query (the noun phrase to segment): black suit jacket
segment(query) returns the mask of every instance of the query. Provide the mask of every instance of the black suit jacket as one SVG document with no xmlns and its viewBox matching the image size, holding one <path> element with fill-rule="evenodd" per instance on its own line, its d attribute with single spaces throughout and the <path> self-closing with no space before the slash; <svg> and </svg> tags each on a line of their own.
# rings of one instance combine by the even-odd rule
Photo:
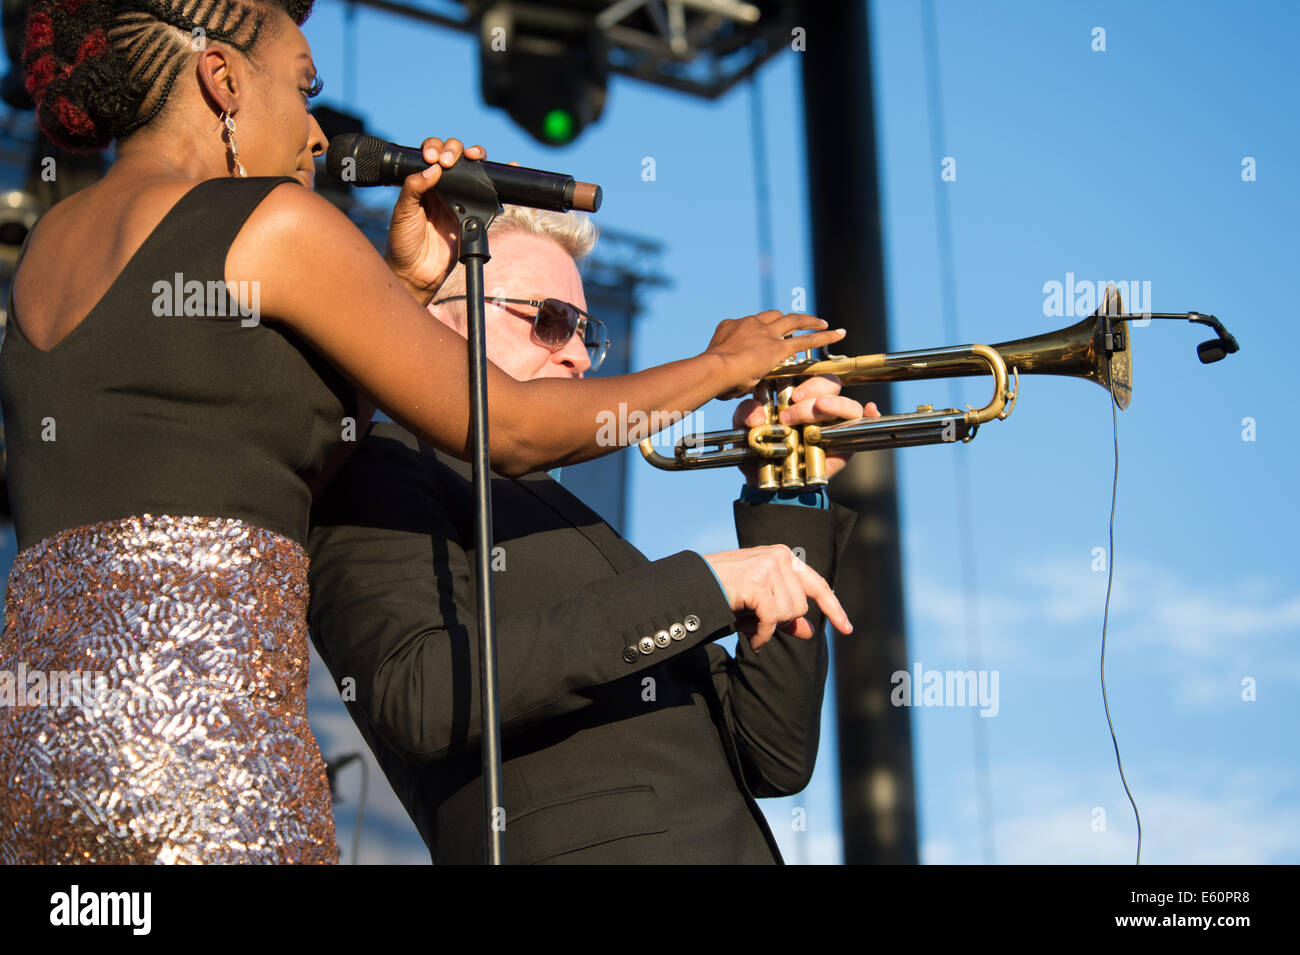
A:
<svg viewBox="0 0 1300 955">
<path fill-rule="evenodd" d="M 816 755 L 828 657 L 819 613 L 811 618 L 820 635 L 806 642 L 778 634 L 756 655 L 742 638 L 734 659 L 712 641 L 733 631 L 734 617 L 706 561 L 692 551 L 651 562 L 548 475 L 511 480 L 494 475 L 494 577 L 498 630 L 507 862 L 779 863 L 780 854 L 754 797 L 794 794 L 808 783 Z M 394 424 L 375 424 L 346 467 L 315 506 L 310 542 L 311 633 L 355 720 L 438 863 L 479 863 L 484 858 L 472 490 L 469 466 L 436 452 Z M 849 510 L 735 503 L 735 517 L 741 546 L 778 543 L 802 547 L 808 564 L 830 579 L 855 516 Z"/>
</svg>

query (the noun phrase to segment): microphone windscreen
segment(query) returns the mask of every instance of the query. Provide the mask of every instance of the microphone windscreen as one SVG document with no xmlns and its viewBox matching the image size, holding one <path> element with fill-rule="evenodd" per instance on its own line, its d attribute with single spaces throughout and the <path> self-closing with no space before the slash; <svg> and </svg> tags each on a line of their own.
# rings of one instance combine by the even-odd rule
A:
<svg viewBox="0 0 1300 955">
<path fill-rule="evenodd" d="M 332 138 L 326 156 L 326 168 L 330 175 L 348 185 L 367 186 L 381 184 L 382 160 L 386 143 L 377 137 L 364 134 L 348 133 Z"/>
<path fill-rule="evenodd" d="M 1227 344 L 1221 339 L 1214 339 L 1202 343 L 1197 346 L 1198 355 L 1202 363 L 1214 363 L 1224 358 L 1227 353 Z"/>
<path fill-rule="evenodd" d="M 354 148 L 359 134 L 353 133 L 345 133 L 330 138 L 326 159 L 326 168 L 328 173 L 335 178 L 342 180 L 342 172 L 345 167 L 343 160 L 349 156 Z"/>
</svg>

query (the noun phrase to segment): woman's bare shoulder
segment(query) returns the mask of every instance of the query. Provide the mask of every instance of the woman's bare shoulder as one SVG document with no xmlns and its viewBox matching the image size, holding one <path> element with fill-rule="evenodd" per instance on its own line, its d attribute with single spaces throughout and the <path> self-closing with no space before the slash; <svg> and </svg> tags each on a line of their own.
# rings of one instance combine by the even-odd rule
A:
<svg viewBox="0 0 1300 955">
<path fill-rule="evenodd" d="M 327 199 L 299 184 L 285 182 L 272 188 L 248 217 L 232 245 L 227 261 L 227 273 L 242 273 L 275 263 L 282 267 L 292 267 L 312 252 L 344 240 L 350 243 L 365 239 L 349 218 Z"/>
<path fill-rule="evenodd" d="M 334 230 L 355 228 L 345 214 L 326 198 L 298 183 L 284 182 L 275 186 L 269 191 L 250 216 L 246 224 L 247 231 L 254 233 L 275 232 L 281 230 L 323 229 Z"/>
</svg>

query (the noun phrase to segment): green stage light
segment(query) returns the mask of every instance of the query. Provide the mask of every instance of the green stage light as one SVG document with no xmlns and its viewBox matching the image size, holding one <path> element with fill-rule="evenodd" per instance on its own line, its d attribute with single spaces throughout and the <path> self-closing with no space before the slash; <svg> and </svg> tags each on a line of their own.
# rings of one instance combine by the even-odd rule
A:
<svg viewBox="0 0 1300 955">
<path fill-rule="evenodd" d="M 572 113 L 563 109 L 552 109 L 543 116 L 542 128 L 543 134 L 548 141 L 557 144 L 566 144 L 573 139 L 576 129 L 575 119 Z"/>
<path fill-rule="evenodd" d="M 570 145 L 600 118 L 605 103 L 608 69 L 606 43 L 591 14 L 572 4 L 515 3 L 504 0 L 480 0 L 483 11 L 480 27 L 480 79 L 484 104 L 505 109 L 512 119 L 540 143 L 554 147 Z"/>
</svg>

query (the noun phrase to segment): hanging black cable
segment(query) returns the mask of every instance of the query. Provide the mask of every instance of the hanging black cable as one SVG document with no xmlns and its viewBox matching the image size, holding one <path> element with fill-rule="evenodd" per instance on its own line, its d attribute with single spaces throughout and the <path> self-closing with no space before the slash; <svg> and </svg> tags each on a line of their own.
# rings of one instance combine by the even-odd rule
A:
<svg viewBox="0 0 1300 955">
<path fill-rule="evenodd" d="M 1114 559 L 1114 521 L 1117 499 L 1119 456 L 1117 414 L 1116 402 L 1113 393 L 1110 404 L 1111 408 L 1114 440 L 1114 466 L 1108 535 L 1107 566 L 1107 586 L 1103 621 L 1099 669 L 1104 712 L 1115 753 L 1117 766 L 1121 781 L 1134 813 L 1137 830 L 1135 865 L 1140 865 L 1142 836 L 1140 814 L 1124 773 L 1118 742 L 1109 708 L 1105 677 L 1105 657 L 1107 641 L 1109 610 L 1112 594 Z M 1109 366 L 1110 359 L 1108 354 L 1108 378 L 1110 377 Z"/>
</svg>

